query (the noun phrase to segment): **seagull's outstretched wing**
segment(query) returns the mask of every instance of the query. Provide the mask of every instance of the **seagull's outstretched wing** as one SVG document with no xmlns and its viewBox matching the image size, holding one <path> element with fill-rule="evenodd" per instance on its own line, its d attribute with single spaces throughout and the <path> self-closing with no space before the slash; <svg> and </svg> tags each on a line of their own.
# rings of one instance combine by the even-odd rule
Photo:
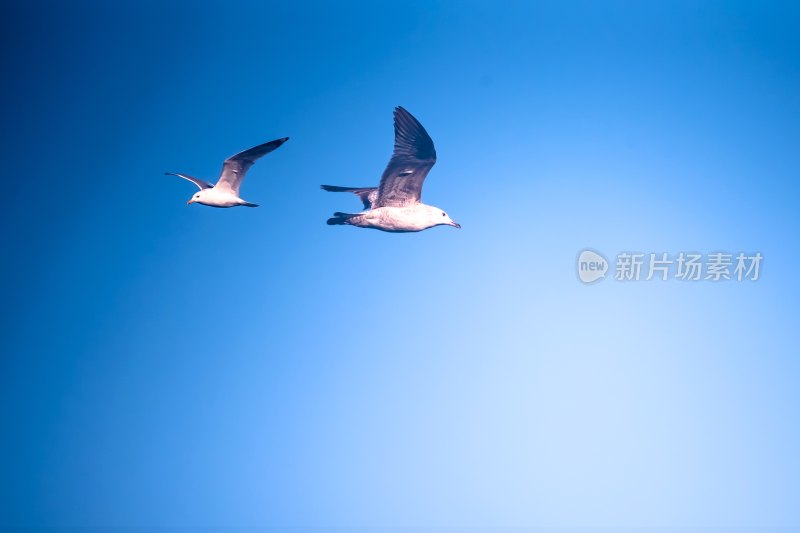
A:
<svg viewBox="0 0 800 533">
<path fill-rule="evenodd" d="M 238 198 L 241 183 L 245 175 L 249 169 L 258 159 L 276 149 L 289 139 L 287 137 L 268 142 L 241 152 L 225 160 L 220 177 L 215 187 L 220 191 L 234 193 Z"/>
<path fill-rule="evenodd" d="M 172 175 L 180 177 L 189 181 L 193 183 L 198 186 L 201 190 L 214 187 L 214 184 L 205 181 L 185 174 L 176 173 L 172 173 L 166 172 L 165 175 Z"/>
<path fill-rule="evenodd" d="M 377 201 L 373 207 L 394 206 L 403 206 L 420 202 L 422 185 L 428 173 L 436 161 L 436 154 L 432 140 L 423 127 L 408 111 L 401 107 L 397 107 L 394 112 L 395 145 L 393 154 L 382 176 L 378 191 Z"/>
</svg>

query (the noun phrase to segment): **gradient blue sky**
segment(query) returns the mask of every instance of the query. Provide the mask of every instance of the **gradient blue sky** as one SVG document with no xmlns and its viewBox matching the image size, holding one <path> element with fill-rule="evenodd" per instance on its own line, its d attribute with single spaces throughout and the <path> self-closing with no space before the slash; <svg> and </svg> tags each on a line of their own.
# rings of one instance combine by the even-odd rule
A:
<svg viewBox="0 0 800 533">
<path fill-rule="evenodd" d="M 800 336 L 797 328 L 800 131 L 800 10 L 794 2 L 129 2 L 10 1 L 0 7 L 3 163 L 0 401 L 0 525 L 43 527 L 248 527 L 365 528 L 560 527 L 617 528 L 800 527 Z M 331 212 L 358 209 L 356 198 L 319 191 L 318 184 L 376 184 L 392 149 L 391 112 L 401 104 L 419 118 L 435 141 L 439 158 L 426 183 L 423 200 L 443 208 L 463 226 L 402 235 L 324 225 Z M 605 252 L 759 251 L 765 256 L 761 279 L 754 283 L 605 282 L 583 287 L 575 277 L 575 256 L 586 246 Z M 184 172 L 214 180 L 225 156 L 283 135 L 292 140 L 253 166 L 242 192 L 261 208 L 221 210 L 185 205 L 194 187 L 162 172 Z"/>
</svg>

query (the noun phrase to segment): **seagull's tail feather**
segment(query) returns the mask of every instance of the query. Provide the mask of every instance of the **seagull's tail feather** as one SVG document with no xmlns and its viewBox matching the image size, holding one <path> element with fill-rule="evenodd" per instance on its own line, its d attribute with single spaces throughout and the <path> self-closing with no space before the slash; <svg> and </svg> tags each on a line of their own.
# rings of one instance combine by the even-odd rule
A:
<svg viewBox="0 0 800 533">
<path fill-rule="evenodd" d="M 364 209 L 370 209 L 377 196 L 377 187 L 346 187 L 327 185 L 321 185 L 321 188 L 329 192 L 351 192 L 358 196 L 364 205 Z"/>
<path fill-rule="evenodd" d="M 349 220 L 358 215 L 354 214 L 351 214 L 339 212 L 335 212 L 332 217 L 327 220 L 327 225 L 346 225 L 350 223 Z"/>
</svg>

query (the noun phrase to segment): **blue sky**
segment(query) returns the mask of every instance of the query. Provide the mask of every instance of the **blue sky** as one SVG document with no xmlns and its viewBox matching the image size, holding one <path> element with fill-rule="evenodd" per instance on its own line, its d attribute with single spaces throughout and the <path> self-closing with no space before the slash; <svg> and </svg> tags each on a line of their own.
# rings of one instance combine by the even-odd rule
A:
<svg viewBox="0 0 800 533">
<path fill-rule="evenodd" d="M 14 1 L 1 7 L 5 200 L 0 210 L 3 356 L 0 360 L 0 525 L 12 527 L 301 527 L 310 530 L 369 528 L 559 527 L 669 529 L 800 527 L 800 367 L 796 324 L 800 113 L 799 8 L 792 3 L 718 2 L 337 2 L 57 3 Z M 422 196 L 464 226 L 402 235 L 324 225 L 331 212 L 358 210 L 357 198 L 319 191 L 318 184 L 375 185 L 392 151 L 391 109 L 402 104 L 421 121 L 435 141 L 438 157 Z M 612 257 L 619 252 L 760 252 L 765 258 L 758 282 L 603 282 L 585 287 L 576 278 L 576 256 L 587 246 Z M 185 204 L 194 187 L 166 170 L 215 180 L 224 157 L 283 135 L 292 139 L 250 169 L 242 194 L 261 208 L 220 210 Z"/>
</svg>

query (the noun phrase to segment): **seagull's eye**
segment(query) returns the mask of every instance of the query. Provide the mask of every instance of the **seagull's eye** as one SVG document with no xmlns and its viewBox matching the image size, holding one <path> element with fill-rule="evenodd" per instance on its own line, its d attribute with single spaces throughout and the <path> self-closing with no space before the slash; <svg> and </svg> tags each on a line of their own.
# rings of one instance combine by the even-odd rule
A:
<svg viewBox="0 0 800 533">
<path fill-rule="evenodd" d="M 442 211 L 442 216 L 444 217 L 447 215 L 443 212 Z"/>
</svg>

